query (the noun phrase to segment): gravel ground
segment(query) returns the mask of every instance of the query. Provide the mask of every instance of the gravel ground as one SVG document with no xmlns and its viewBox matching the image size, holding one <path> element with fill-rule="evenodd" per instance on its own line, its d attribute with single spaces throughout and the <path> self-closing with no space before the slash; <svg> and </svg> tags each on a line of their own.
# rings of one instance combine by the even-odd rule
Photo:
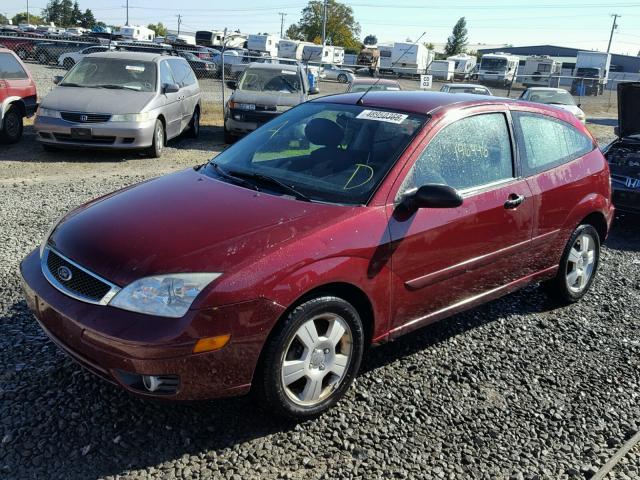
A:
<svg viewBox="0 0 640 480">
<path fill-rule="evenodd" d="M 250 398 L 177 405 L 139 400 L 89 374 L 66 357 L 42 333 L 26 307 L 19 289 L 18 261 L 37 245 L 51 223 L 64 211 L 94 197 L 141 180 L 205 161 L 221 148 L 220 128 L 208 127 L 198 141 L 182 139 L 170 143 L 161 161 L 144 159 L 136 155 L 79 153 L 43 154 L 36 144 L 30 127 L 20 145 L 0 148 L 0 479 L 177 478 L 308 478 L 587 479 L 629 438 L 640 429 L 640 221 L 632 218 L 619 218 L 603 251 L 602 268 L 592 291 L 580 304 L 555 309 L 535 285 L 467 313 L 461 314 L 371 351 L 355 384 L 343 402 L 321 418 L 298 425 L 284 423 L 256 409 Z M 640 453 L 637 448 L 618 466 L 615 478 L 637 478 Z"/>
</svg>

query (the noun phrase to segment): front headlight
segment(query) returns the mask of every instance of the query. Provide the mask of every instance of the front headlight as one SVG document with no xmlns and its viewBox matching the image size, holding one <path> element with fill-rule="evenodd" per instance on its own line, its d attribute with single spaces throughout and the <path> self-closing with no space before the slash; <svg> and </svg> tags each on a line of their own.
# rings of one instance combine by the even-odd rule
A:
<svg viewBox="0 0 640 480">
<path fill-rule="evenodd" d="M 110 306 L 145 314 L 174 318 L 179 318 L 184 316 L 199 293 L 209 284 L 221 275 L 221 273 L 179 273 L 153 276 L 140 279 L 133 282 L 118 292 L 110 302 Z"/>
<path fill-rule="evenodd" d="M 36 115 L 42 117 L 61 118 L 60 113 L 59 111 L 51 109 L 39 107 L 37 110 Z"/>
<path fill-rule="evenodd" d="M 111 116 L 110 120 L 116 122 L 141 122 L 146 121 L 151 119 L 151 114 L 148 112 L 141 112 L 143 113 L 127 114 L 119 114 Z"/>
</svg>

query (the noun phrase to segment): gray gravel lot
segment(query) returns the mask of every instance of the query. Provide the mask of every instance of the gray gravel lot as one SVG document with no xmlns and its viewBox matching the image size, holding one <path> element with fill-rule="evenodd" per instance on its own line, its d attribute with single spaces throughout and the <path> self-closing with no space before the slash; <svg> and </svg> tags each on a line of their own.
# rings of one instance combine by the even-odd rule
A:
<svg viewBox="0 0 640 480">
<path fill-rule="evenodd" d="M 30 127 L 20 145 L 0 146 L 0 479 L 168 478 L 309 478 L 588 479 L 640 426 L 640 220 L 619 217 L 602 255 L 602 267 L 592 292 L 580 304 L 556 309 L 535 286 L 426 328 L 370 352 L 356 382 L 344 401 L 323 417 L 298 425 L 284 423 L 255 408 L 250 398 L 177 405 L 139 400 L 91 375 L 63 355 L 38 328 L 20 295 L 18 261 L 39 244 L 48 227 L 62 212 L 92 198 L 144 179 L 204 162 L 222 148 L 220 128 L 207 127 L 198 141 L 179 139 L 171 143 L 160 161 L 129 154 L 79 152 L 44 154 L 36 144 Z M 639 478 L 640 463 L 638 448 L 622 461 L 613 478 Z"/>
</svg>

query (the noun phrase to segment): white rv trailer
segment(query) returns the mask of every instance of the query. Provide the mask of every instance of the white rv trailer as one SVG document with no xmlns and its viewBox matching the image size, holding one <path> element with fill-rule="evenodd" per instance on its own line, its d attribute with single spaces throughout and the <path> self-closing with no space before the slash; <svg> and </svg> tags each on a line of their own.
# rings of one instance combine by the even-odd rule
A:
<svg viewBox="0 0 640 480">
<path fill-rule="evenodd" d="M 286 39 L 280 39 L 278 46 L 278 58 L 302 60 L 303 56 L 303 50 L 306 45 L 314 46 L 313 42 L 308 42 Z"/>
<path fill-rule="evenodd" d="M 196 40 L 195 36 L 191 35 L 179 34 L 181 35 L 173 34 L 168 33 L 165 38 L 164 41 L 168 43 L 174 43 L 192 45 L 196 46 Z"/>
<path fill-rule="evenodd" d="M 380 73 L 392 73 L 392 60 L 391 60 L 393 48 L 393 44 L 391 45 L 378 45 L 379 55 L 379 64 L 378 69 Z"/>
<path fill-rule="evenodd" d="M 342 65 L 344 62 L 345 52 L 343 47 L 335 46 L 333 48 L 333 62 L 331 62 L 335 65 Z"/>
<path fill-rule="evenodd" d="M 303 46 L 302 61 L 306 63 L 321 65 L 319 64 L 332 64 L 334 56 L 334 46 L 325 46 L 313 44 L 311 45 L 307 45 Z"/>
<path fill-rule="evenodd" d="M 195 36 L 197 45 L 201 45 L 209 47 L 221 48 L 225 46 L 226 42 L 226 48 L 231 49 L 237 49 L 244 48 L 247 41 L 247 35 L 240 33 L 227 31 L 226 40 L 225 38 L 224 31 L 218 30 L 204 30 L 202 31 L 197 31 Z"/>
<path fill-rule="evenodd" d="M 507 53 L 501 52 L 486 54 L 482 57 L 478 73 L 478 79 L 480 83 L 485 83 L 498 84 L 503 86 L 507 86 L 513 82 L 517 73 L 520 57 Z"/>
<path fill-rule="evenodd" d="M 427 73 L 433 75 L 433 79 L 442 80 L 448 82 L 452 81 L 454 77 L 455 66 L 455 62 L 452 60 L 433 60 L 427 69 Z"/>
<path fill-rule="evenodd" d="M 451 60 L 455 62 L 454 74 L 454 78 L 464 80 L 468 79 L 477 63 L 477 57 L 466 54 L 460 54 L 447 57 L 447 60 Z"/>
<path fill-rule="evenodd" d="M 533 86 L 558 87 L 562 66 L 562 62 L 545 55 L 546 56 L 531 56 L 526 58 L 523 66 L 518 73 L 518 79 L 525 87 Z"/>
<path fill-rule="evenodd" d="M 425 74 L 429 65 L 434 60 L 434 53 L 421 44 L 406 43 L 402 42 L 398 42 L 394 44 L 391 57 L 393 72 L 399 75 L 416 75 Z"/>
<path fill-rule="evenodd" d="M 274 35 L 265 35 L 249 34 L 247 41 L 247 50 L 253 51 L 266 52 L 269 56 L 274 57 L 278 57 L 278 48 L 279 38 Z"/>
<path fill-rule="evenodd" d="M 153 41 L 155 37 L 155 32 L 149 28 L 142 26 L 136 25 L 134 26 L 123 26 L 115 32 L 115 35 L 119 35 L 126 39 L 130 39 L 138 41 Z"/>
</svg>

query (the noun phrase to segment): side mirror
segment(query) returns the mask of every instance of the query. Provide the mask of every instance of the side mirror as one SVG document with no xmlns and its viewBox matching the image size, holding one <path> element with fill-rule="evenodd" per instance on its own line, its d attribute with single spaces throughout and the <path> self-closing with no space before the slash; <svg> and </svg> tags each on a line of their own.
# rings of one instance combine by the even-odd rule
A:
<svg viewBox="0 0 640 480">
<path fill-rule="evenodd" d="M 163 85 L 163 93 L 167 94 L 168 93 L 174 93 L 178 92 L 180 88 L 178 84 L 172 83 L 168 83 Z"/>
<path fill-rule="evenodd" d="M 320 93 L 318 87 L 310 87 L 309 92 L 310 95 L 316 95 Z"/>
<path fill-rule="evenodd" d="M 225 82 L 227 87 L 230 89 L 234 90 L 238 88 L 237 87 L 238 84 L 236 80 L 229 80 Z"/>
<path fill-rule="evenodd" d="M 463 198 L 457 190 L 447 185 L 439 184 L 429 184 L 421 186 L 417 189 L 410 192 L 403 198 L 402 205 L 408 210 L 413 211 L 422 208 L 455 208 L 463 205 Z"/>
<path fill-rule="evenodd" d="M 60 83 L 62 81 L 63 77 L 64 76 L 58 75 L 57 75 L 53 77 L 53 83 L 56 85 Z"/>
</svg>

